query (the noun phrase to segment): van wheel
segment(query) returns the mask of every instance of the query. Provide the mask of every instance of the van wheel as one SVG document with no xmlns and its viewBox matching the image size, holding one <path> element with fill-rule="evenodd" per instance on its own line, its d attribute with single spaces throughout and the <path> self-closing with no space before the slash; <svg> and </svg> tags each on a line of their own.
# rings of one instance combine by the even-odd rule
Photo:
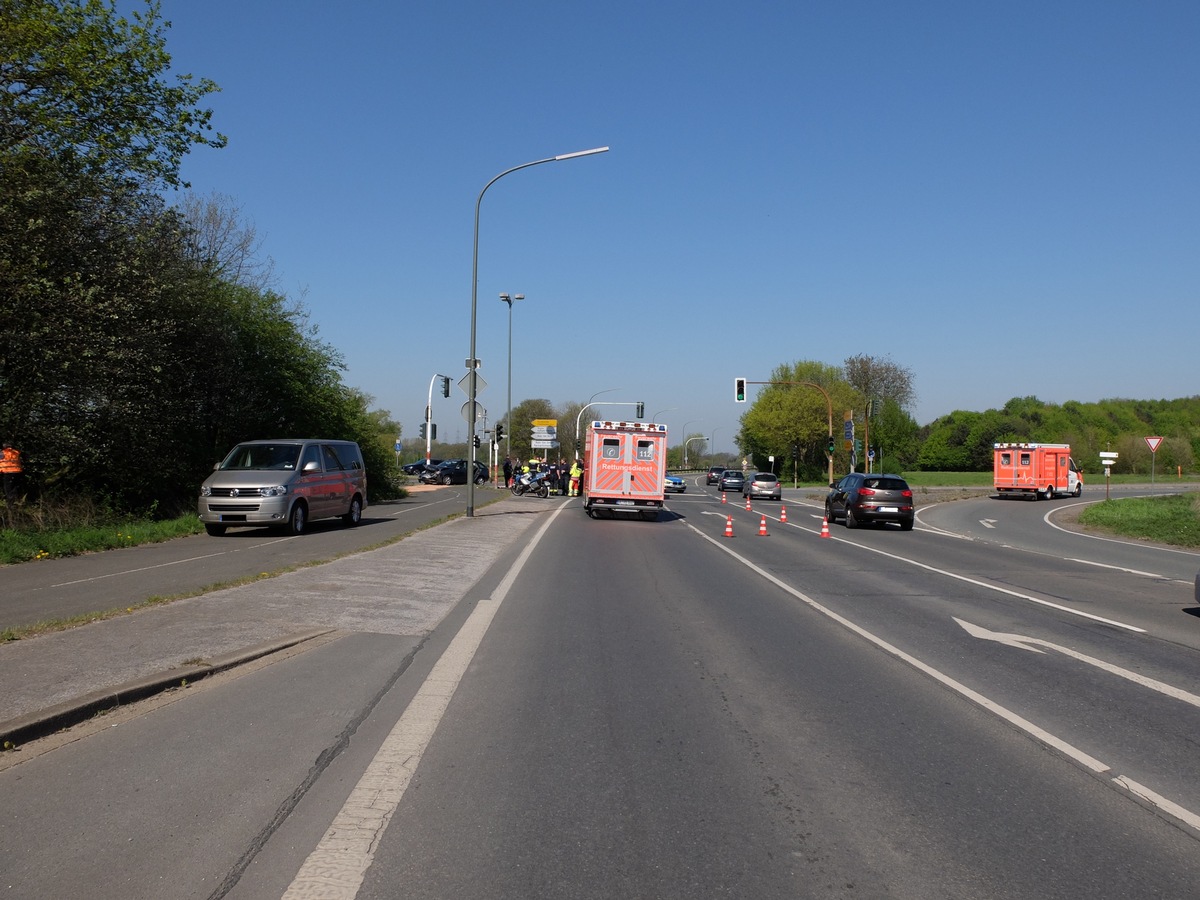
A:
<svg viewBox="0 0 1200 900">
<path fill-rule="evenodd" d="M 206 523 L 205 526 L 205 530 L 208 535 L 216 537 L 224 535 L 226 531 L 226 525 Z"/>
<path fill-rule="evenodd" d="M 342 517 L 346 526 L 352 527 L 357 525 L 361 522 L 362 512 L 362 501 L 360 497 L 356 496 L 352 499 L 348 512 Z"/>
<path fill-rule="evenodd" d="M 1077 498 L 1081 497 L 1082 491 L 1082 483 L 1077 483 L 1076 487 L 1072 495 Z"/>
<path fill-rule="evenodd" d="M 307 509 L 304 503 L 298 502 L 292 507 L 287 524 L 286 529 L 289 534 L 295 536 L 303 533 L 307 524 Z"/>
</svg>

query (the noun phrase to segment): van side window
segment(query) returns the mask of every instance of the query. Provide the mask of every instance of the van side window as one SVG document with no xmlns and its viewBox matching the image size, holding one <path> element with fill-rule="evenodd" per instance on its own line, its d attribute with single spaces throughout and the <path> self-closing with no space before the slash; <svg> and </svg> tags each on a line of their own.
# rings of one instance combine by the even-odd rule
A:
<svg viewBox="0 0 1200 900">
<path fill-rule="evenodd" d="M 326 445 L 322 445 L 322 450 L 324 458 L 324 467 L 326 471 L 338 471 L 344 468 L 333 447 Z"/>
<path fill-rule="evenodd" d="M 309 462 L 316 462 L 319 467 L 321 462 L 320 453 L 320 448 L 315 445 L 307 445 L 305 449 L 300 465 L 300 469 L 302 472 Z"/>
</svg>

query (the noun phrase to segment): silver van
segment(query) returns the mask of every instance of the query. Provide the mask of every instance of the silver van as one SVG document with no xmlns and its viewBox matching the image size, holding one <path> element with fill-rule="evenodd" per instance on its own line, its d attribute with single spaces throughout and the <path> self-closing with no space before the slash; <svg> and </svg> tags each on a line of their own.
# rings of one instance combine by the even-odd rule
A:
<svg viewBox="0 0 1200 900">
<path fill-rule="evenodd" d="M 341 517 L 348 526 L 357 525 L 367 504 L 366 472 L 359 446 L 351 441 L 308 439 L 251 440 L 235 446 L 201 485 L 197 511 L 209 535 L 223 536 L 228 526 L 277 526 L 294 535 L 302 534 L 310 520 Z"/>
</svg>

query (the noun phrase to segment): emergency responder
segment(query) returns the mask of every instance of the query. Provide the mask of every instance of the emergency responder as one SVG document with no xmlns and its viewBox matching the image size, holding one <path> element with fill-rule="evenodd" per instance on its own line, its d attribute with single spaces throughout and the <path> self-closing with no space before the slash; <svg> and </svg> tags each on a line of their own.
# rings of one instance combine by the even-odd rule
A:
<svg viewBox="0 0 1200 900">
<path fill-rule="evenodd" d="M 18 498 L 18 484 L 22 471 L 20 456 L 20 451 L 16 449 L 10 441 L 4 441 L 2 457 L 0 457 L 0 470 L 2 474 L 4 494 L 6 501 L 11 504 L 16 502 Z"/>
<path fill-rule="evenodd" d="M 580 481 L 584 472 L 579 460 L 575 460 L 572 465 L 570 471 L 570 496 L 580 496 Z"/>
</svg>

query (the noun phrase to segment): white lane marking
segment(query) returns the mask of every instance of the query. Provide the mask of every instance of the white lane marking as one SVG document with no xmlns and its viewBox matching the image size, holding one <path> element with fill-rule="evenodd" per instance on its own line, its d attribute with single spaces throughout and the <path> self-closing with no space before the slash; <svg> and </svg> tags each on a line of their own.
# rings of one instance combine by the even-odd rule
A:
<svg viewBox="0 0 1200 900">
<path fill-rule="evenodd" d="M 563 503 L 549 516 L 489 597 L 480 601 L 448 646 L 376 754 L 320 842 L 306 860 L 282 898 L 289 900 L 320 898 L 324 900 L 354 900 L 384 832 L 400 802 L 460 682 L 501 605 L 541 539 L 567 504 Z"/>
<path fill-rule="evenodd" d="M 1110 766 L 956 680 L 893 645 L 826 607 L 689 524 L 689 528 L 706 541 L 814 610 L 938 682 L 968 700 L 1021 730 L 1039 742 L 1061 753 L 1069 759 L 1099 775 L 1108 776 L 1111 781 L 1162 812 L 1195 829 L 1200 830 L 1200 816 L 1124 776 L 1114 774 Z"/>
<path fill-rule="evenodd" d="M 1128 574 L 1132 574 L 1151 578 L 1168 580 L 1164 576 L 1154 573 L 1147 572 L 1083 559 L 1075 558 L 1064 558 L 1068 561 L 1076 562 L 1081 564 L 1117 570 Z"/>
<path fill-rule="evenodd" d="M 981 519 L 980 522 L 985 528 L 991 529 L 995 529 L 997 520 L 993 519 Z"/>
<path fill-rule="evenodd" d="M 965 582 L 984 589 L 989 590 L 1111 626 L 1142 634 L 1146 633 L 1145 629 L 1129 624 L 1088 613 L 1030 595 L 1022 593 L 929 565 L 915 560 L 890 553 L 874 547 L 830 535 L 829 539 L 835 540 L 851 547 L 870 552 L 947 577 Z"/>
<path fill-rule="evenodd" d="M 974 637 L 984 640 L 991 640 L 1002 644 L 1036 653 L 1045 653 L 1038 647 L 1044 647 L 1058 652 L 1084 663 L 1118 676 L 1182 702 L 1195 706 L 1200 708 L 1200 696 L 1078 652 L 1066 647 L 1044 640 L 1017 634 L 994 632 L 956 617 L 952 617 L 967 633 Z"/>
</svg>

